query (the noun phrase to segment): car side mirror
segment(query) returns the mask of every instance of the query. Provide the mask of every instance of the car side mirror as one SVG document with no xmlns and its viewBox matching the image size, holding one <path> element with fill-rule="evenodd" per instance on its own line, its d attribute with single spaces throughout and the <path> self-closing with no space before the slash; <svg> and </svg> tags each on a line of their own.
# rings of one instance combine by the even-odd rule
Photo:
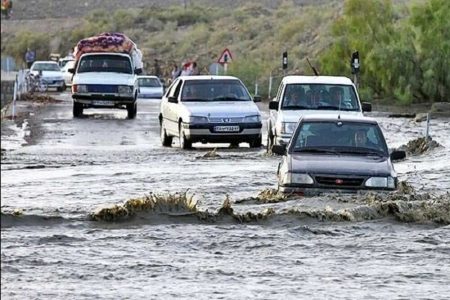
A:
<svg viewBox="0 0 450 300">
<path fill-rule="evenodd" d="M 269 109 L 272 110 L 278 110 L 278 107 L 279 105 L 278 101 L 273 101 L 269 102 Z"/>
<path fill-rule="evenodd" d="M 261 102 L 261 96 L 254 95 L 256 96 L 253 97 L 253 101 L 256 102 Z"/>
<path fill-rule="evenodd" d="M 134 68 L 134 73 L 137 75 L 141 75 L 142 73 L 142 68 L 136 68 L 135 70 Z"/>
<path fill-rule="evenodd" d="M 394 150 L 394 151 L 390 153 L 390 157 L 392 161 L 401 160 L 406 158 L 406 152 L 401 150 Z"/>
<path fill-rule="evenodd" d="M 75 72 L 75 68 L 70 68 L 69 67 L 68 72 L 74 74 Z"/>
<path fill-rule="evenodd" d="M 363 102 L 362 105 L 362 111 L 365 112 L 370 112 L 372 111 L 372 107 L 371 103 L 365 102 Z"/>
<path fill-rule="evenodd" d="M 272 153 L 274 153 L 280 155 L 286 155 L 286 145 L 273 145 L 272 148 Z"/>
<path fill-rule="evenodd" d="M 178 101 L 176 97 L 172 96 L 171 95 L 168 99 L 168 102 L 171 103 L 178 103 Z"/>
</svg>

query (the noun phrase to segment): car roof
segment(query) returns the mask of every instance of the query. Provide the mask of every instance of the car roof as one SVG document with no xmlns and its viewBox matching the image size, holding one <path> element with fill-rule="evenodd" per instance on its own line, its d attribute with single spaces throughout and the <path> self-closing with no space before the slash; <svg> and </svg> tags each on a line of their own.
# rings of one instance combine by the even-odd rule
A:
<svg viewBox="0 0 450 300">
<path fill-rule="evenodd" d="M 90 53 L 85 53 L 81 55 L 81 57 L 95 55 L 113 55 L 126 57 L 130 57 L 130 55 L 126 53 L 112 52 L 88 52 Z"/>
<path fill-rule="evenodd" d="M 152 78 L 159 79 L 159 77 L 154 75 L 138 75 L 137 78 Z"/>
<path fill-rule="evenodd" d="M 190 80 L 188 81 L 195 80 L 239 80 L 238 78 L 233 76 L 219 75 L 187 75 L 185 76 L 181 76 L 178 78 L 185 80 Z"/>
<path fill-rule="evenodd" d="M 302 122 L 309 121 L 315 121 L 336 122 L 338 121 L 351 122 L 365 123 L 372 124 L 378 124 L 377 120 L 373 118 L 364 116 L 356 115 L 339 114 L 339 112 L 336 112 L 336 114 L 317 114 L 305 115 L 301 117 Z"/>
<path fill-rule="evenodd" d="M 301 83 L 308 84 L 334 84 L 349 85 L 353 85 L 353 83 L 350 78 L 342 76 L 306 76 L 292 75 L 288 75 L 290 76 L 285 76 L 282 81 L 282 83 L 287 84 L 297 84 Z"/>
<path fill-rule="evenodd" d="M 34 64 L 39 64 L 44 63 L 49 64 L 47 63 L 56 64 L 58 65 L 58 63 L 54 61 L 50 61 L 52 60 L 48 61 L 35 61 Z"/>
</svg>

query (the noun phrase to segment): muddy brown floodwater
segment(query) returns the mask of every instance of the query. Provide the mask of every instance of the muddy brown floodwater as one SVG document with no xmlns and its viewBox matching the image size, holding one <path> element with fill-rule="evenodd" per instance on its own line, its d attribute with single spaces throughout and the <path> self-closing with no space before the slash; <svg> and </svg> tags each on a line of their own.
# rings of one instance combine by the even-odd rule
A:
<svg viewBox="0 0 450 300">
<path fill-rule="evenodd" d="M 1 299 L 314 299 L 450 299 L 450 122 L 448 118 L 431 120 L 430 134 L 439 147 L 424 149 L 424 153 L 412 154 L 394 165 L 403 183 L 400 192 L 383 194 L 329 195 L 308 198 L 280 196 L 276 192 L 276 170 L 281 157 L 265 155 L 265 149 L 230 148 L 226 145 L 200 145 L 192 151 L 161 147 L 159 140 L 158 100 L 139 100 L 137 119 L 127 120 L 125 110 L 86 110 L 85 118 L 73 119 L 69 94 L 54 94 L 61 101 L 38 106 L 19 101 L 18 111 L 24 119 L 16 123 L 5 120 L 2 125 L 1 203 Z M 372 116 L 379 120 L 390 147 L 397 148 L 425 135 L 425 123 L 406 118 L 389 118 L 387 113 L 373 112 Z M 267 105 L 261 104 L 263 115 L 267 119 Z"/>
</svg>

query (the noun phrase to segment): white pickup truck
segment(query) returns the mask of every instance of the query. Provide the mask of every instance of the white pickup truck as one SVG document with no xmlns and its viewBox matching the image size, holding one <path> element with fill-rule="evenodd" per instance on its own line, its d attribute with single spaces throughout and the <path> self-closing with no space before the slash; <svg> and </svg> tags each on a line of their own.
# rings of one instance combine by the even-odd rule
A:
<svg viewBox="0 0 450 300">
<path fill-rule="evenodd" d="M 72 82 L 73 116 L 78 118 L 83 114 L 83 110 L 87 108 L 126 108 L 128 118 L 131 119 L 135 118 L 137 111 L 137 104 L 136 104 L 138 89 L 137 76 L 133 61 L 132 56 L 124 53 L 102 52 L 98 53 L 84 53 L 78 60 L 74 68 L 68 70 L 74 74 Z"/>
<path fill-rule="evenodd" d="M 341 115 L 363 116 L 363 111 L 371 111 L 371 103 L 361 103 L 355 86 L 349 78 L 340 76 L 287 76 L 283 78 L 278 90 L 277 95 L 269 104 L 270 114 L 267 124 L 268 128 L 267 143 L 267 151 L 270 152 L 273 145 L 287 145 L 294 131 L 301 116 L 315 114 L 335 114 L 338 110 Z"/>
</svg>

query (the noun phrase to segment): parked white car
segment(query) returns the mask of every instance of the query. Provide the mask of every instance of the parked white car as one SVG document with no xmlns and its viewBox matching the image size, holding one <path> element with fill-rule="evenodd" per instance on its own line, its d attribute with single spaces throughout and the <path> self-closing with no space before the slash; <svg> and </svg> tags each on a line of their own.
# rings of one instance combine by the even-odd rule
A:
<svg viewBox="0 0 450 300">
<path fill-rule="evenodd" d="M 192 143 L 199 142 L 205 143 L 212 142 L 237 144 L 241 142 L 247 142 L 252 147 L 260 147 L 262 136 L 261 131 L 262 125 L 260 111 L 254 102 L 261 101 L 260 97 L 252 98 L 242 81 L 235 77 L 229 76 L 203 76 L 182 76 L 177 78 L 168 89 L 162 99 L 160 109 L 161 141 L 163 146 L 171 146 L 174 137 L 179 139 L 180 148 L 187 149 L 192 148 Z"/>
<path fill-rule="evenodd" d="M 139 77 L 138 75 L 138 97 L 141 98 L 154 98 L 161 99 L 164 93 L 164 88 L 160 80 L 157 76 L 144 75 L 140 75 Z"/>
<path fill-rule="evenodd" d="M 371 111 L 371 103 L 361 103 L 355 86 L 349 78 L 340 76 L 287 76 L 282 79 L 276 96 L 269 104 L 270 114 L 267 124 L 268 128 L 267 145 L 268 153 L 274 145 L 287 145 L 298 122 L 301 116 L 313 114 L 336 114 L 337 110 L 342 115 L 362 116 L 364 111 Z"/>
<path fill-rule="evenodd" d="M 75 60 L 69 60 L 71 61 L 67 61 L 61 69 L 63 73 L 63 75 L 64 81 L 66 86 L 71 86 L 72 84 L 73 73 L 69 72 L 69 69 L 71 69 L 75 68 Z"/>
<path fill-rule="evenodd" d="M 30 68 L 30 72 L 34 75 L 40 75 L 42 84 L 43 84 L 48 88 L 55 88 L 59 91 L 63 91 L 65 89 L 65 85 L 62 72 L 57 62 L 51 61 L 35 61 Z"/>
</svg>

